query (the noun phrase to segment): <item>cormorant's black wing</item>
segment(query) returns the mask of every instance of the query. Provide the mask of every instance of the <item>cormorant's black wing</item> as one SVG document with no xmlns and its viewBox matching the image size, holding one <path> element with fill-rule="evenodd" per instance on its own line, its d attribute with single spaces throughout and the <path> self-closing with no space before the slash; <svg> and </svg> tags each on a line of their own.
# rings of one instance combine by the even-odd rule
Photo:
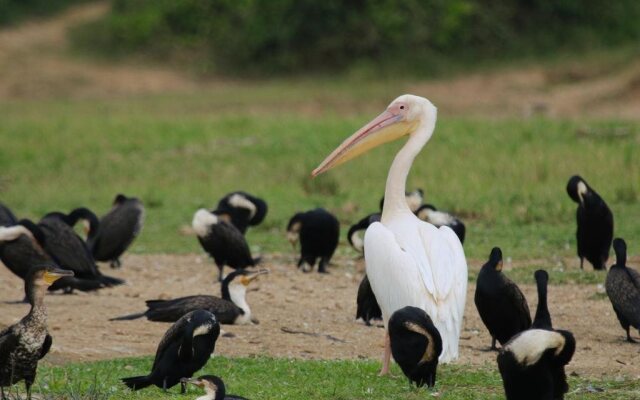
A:
<svg viewBox="0 0 640 400">
<path fill-rule="evenodd" d="M 38 223 L 46 238 L 45 245 L 45 249 L 58 263 L 62 268 L 72 270 L 77 278 L 90 278 L 100 276 L 94 261 L 84 242 L 66 223 L 54 217 L 45 218 Z"/>
<path fill-rule="evenodd" d="M 150 300 L 146 302 L 148 309 L 146 315 L 149 320 L 169 322 L 176 321 L 187 313 L 200 309 L 208 311 L 214 314 L 220 323 L 228 324 L 233 322 L 241 311 L 236 305 L 229 301 L 214 296 L 206 295 L 197 295 L 168 300 Z"/>
<path fill-rule="evenodd" d="M 529 306 L 525 297 L 517 285 L 509 279 L 505 277 L 508 285 L 506 285 L 509 303 L 515 309 L 516 313 L 519 317 L 520 326 L 523 327 L 523 330 L 528 329 L 532 323 Z"/>
<path fill-rule="evenodd" d="M 47 334 L 44 341 L 39 358 L 40 359 L 47 355 L 52 345 L 52 337 L 48 334 Z"/>
<path fill-rule="evenodd" d="M 619 267 L 612 267 L 608 273 L 606 281 L 606 291 L 616 311 L 622 315 L 628 321 L 630 325 L 636 328 L 640 328 L 640 288 L 636 287 L 636 282 L 640 277 L 637 271 L 630 269 L 625 270 Z"/>
<path fill-rule="evenodd" d="M 215 240 L 216 246 L 222 246 L 219 250 L 224 254 L 225 264 L 233 268 L 244 268 L 248 266 L 253 266 L 254 262 L 248 245 L 244 236 L 234 225 L 222 221 L 211 226 L 209 236 Z"/>
<path fill-rule="evenodd" d="M 19 342 L 17 336 L 13 330 L 13 326 L 9 326 L 0 333 L 0 365 L 4 365 L 8 364 L 10 355 L 15 349 Z"/>
<path fill-rule="evenodd" d="M 138 201 L 130 199 L 124 203 L 115 207 L 101 218 L 96 239 L 92 243 L 92 250 L 96 260 L 103 261 L 109 261 L 120 256 L 130 245 L 140 232 L 142 224 L 143 209 Z"/>
<path fill-rule="evenodd" d="M 182 342 L 182 337 L 187 326 L 189 325 L 191 316 L 186 316 L 180 319 L 169 328 L 165 333 L 159 344 L 157 349 L 156 354 L 152 368 L 153 371 L 156 367 L 157 362 L 161 359 L 165 352 L 172 343 L 178 342 Z"/>
</svg>

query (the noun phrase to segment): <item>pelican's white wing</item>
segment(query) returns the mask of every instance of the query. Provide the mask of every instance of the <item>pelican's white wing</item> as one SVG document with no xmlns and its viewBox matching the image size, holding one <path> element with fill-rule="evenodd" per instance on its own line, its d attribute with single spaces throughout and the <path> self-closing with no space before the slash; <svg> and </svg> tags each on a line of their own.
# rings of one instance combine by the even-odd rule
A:
<svg viewBox="0 0 640 400">
<path fill-rule="evenodd" d="M 367 230 L 365 237 L 365 255 L 368 277 L 382 311 L 385 325 L 393 312 L 407 305 L 419 307 L 425 310 L 433 320 L 443 339 L 443 352 L 439 361 L 446 362 L 456 359 L 458 355 L 458 341 L 462 325 L 467 283 L 467 267 L 462 247 L 455 233 L 448 227 L 437 228 L 410 215 L 394 218 L 386 226 L 380 223 L 372 224 Z"/>
</svg>

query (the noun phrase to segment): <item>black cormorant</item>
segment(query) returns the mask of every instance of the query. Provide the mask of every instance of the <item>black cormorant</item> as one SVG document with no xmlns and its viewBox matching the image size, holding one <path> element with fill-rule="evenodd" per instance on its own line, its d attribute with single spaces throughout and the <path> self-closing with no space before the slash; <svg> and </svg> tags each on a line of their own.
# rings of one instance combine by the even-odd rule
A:
<svg viewBox="0 0 640 400">
<path fill-rule="evenodd" d="M 534 319 L 531 328 L 534 329 L 544 329 L 553 330 L 551 317 L 548 309 L 547 298 L 548 274 L 545 270 L 538 270 L 533 274 L 536 281 L 538 297 L 538 302 Z"/>
<path fill-rule="evenodd" d="M 375 222 L 380 221 L 381 215 L 379 212 L 370 214 L 363 218 L 355 224 L 350 227 L 348 231 L 347 236 L 348 241 L 353 248 L 358 252 L 363 253 L 364 247 L 363 235 L 360 234 L 361 231 L 365 231 L 371 223 Z"/>
<path fill-rule="evenodd" d="M 250 250 L 245 238 L 242 234 L 230 221 L 230 217 L 227 213 L 211 212 L 205 209 L 200 209 L 194 215 L 192 223 L 193 228 L 203 249 L 213 258 L 219 270 L 218 278 L 219 282 L 223 280 L 223 269 L 225 265 L 235 269 L 241 269 L 255 265 L 257 260 L 252 258 Z"/>
<path fill-rule="evenodd" d="M 320 258 L 317 272 L 326 273 L 326 269 L 337 247 L 339 239 L 339 222 L 335 216 L 322 208 L 312 210 L 295 214 L 290 220 L 287 227 L 287 238 L 294 246 L 299 240 L 301 250 L 298 265 L 304 272 L 308 272 L 312 270 L 318 258 Z"/>
<path fill-rule="evenodd" d="M 497 359 L 499 370 L 502 378 L 507 400 L 552 400 L 563 399 L 568 388 L 564 366 L 569 363 L 574 353 L 576 344 L 571 332 L 561 330 L 555 331 L 536 329 L 530 329 L 516 335 L 501 349 Z"/>
<path fill-rule="evenodd" d="M 76 275 L 72 278 L 63 278 L 54 283 L 48 290 L 57 290 L 62 289 L 69 293 L 75 289 L 85 291 L 95 290 L 105 287 L 123 284 L 122 280 L 101 274 L 85 241 L 78 236 L 72 228 L 79 219 L 89 219 L 91 227 L 89 233 L 90 239 L 97 231 L 98 221 L 94 214 L 84 208 L 79 208 L 74 210 L 68 215 L 58 212 L 49 213 L 42 218 L 38 224 L 45 237 L 44 246 L 45 250 L 61 268 L 72 270 Z"/>
<path fill-rule="evenodd" d="M 437 227 L 446 226 L 452 229 L 457 236 L 462 244 L 464 243 L 466 230 L 464 223 L 459 219 L 451 214 L 442 211 L 438 211 L 432 204 L 426 204 L 419 207 L 415 213 L 417 217 Z"/>
<path fill-rule="evenodd" d="M 608 272 L 605 285 L 607 294 L 611 302 L 617 317 L 622 327 L 626 330 L 627 336 L 627 341 L 635 343 L 637 341 L 632 339 L 630 333 L 630 326 L 640 330 L 640 273 L 637 271 L 626 266 L 626 244 L 624 240 L 620 238 L 616 238 L 613 242 L 614 250 L 616 254 L 616 263 L 612 266 Z"/>
<path fill-rule="evenodd" d="M 96 261 L 109 261 L 112 268 L 119 268 L 121 265 L 120 257 L 132 243 L 139 234 L 143 226 L 144 216 L 145 209 L 142 202 L 138 199 L 134 197 L 127 197 L 122 194 L 118 194 L 115 199 L 111 210 L 106 214 L 100 218 L 98 231 L 96 235 L 87 242 Z"/>
<path fill-rule="evenodd" d="M 243 235 L 249 226 L 254 226 L 260 224 L 265 218 L 268 209 L 267 204 L 264 200 L 242 191 L 236 191 L 226 195 L 219 201 L 215 211 L 229 214 L 231 218 L 231 223 L 238 228 Z"/>
<path fill-rule="evenodd" d="M 580 259 L 580 267 L 583 268 L 583 262 L 585 258 L 593 265 L 594 269 L 600 270 L 605 269 L 613 236 L 614 225 L 614 221 L 612 213 L 607 205 L 601 197 L 579 176 L 572 176 L 569 181 L 566 189 L 569 195 L 578 205 L 576 216 L 577 220 L 577 230 L 576 234 L 577 242 L 577 253 Z"/>
<path fill-rule="evenodd" d="M 507 278 L 502 272 L 502 253 L 499 247 L 494 247 L 491 252 L 489 260 L 481 269 L 478 276 L 474 300 L 480 316 L 492 337 L 491 350 L 497 350 L 495 343 L 497 339 L 503 346 L 516 334 L 530 328 L 531 324 L 530 312 L 526 299 L 516 284 Z"/>
<path fill-rule="evenodd" d="M 239 396 L 226 394 L 226 388 L 224 382 L 217 376 L 205 375 L 197 378 L 183 378 L 183 382 L 192 384 L 205 390 L 206 395 L 197 398 L 196 400 L 248 400 L 247 398 Z"/>
<path fill-rule="evenodd" d="M 148 309 L 144 312 L 114 318 L 110 320 L 130 320 L 145 317 L 149 320 L 163 322 L 174 322 L 190 311 L 201 309 L 214 313 L 221 324 L 244 324 L 257 323 L 246 301 L 246 287 L 260 275 L 268 273 L 266 270 L 251 271 L 240 269 L 229 274 L 222 283 L 222 298 L 208 295 L 197 295 L 168 300 L 151 300 L 145 301 Z"/>
<path fill-rule="evenodd" d="M 357 306 L 356 319 L 361 318 L 367 326 L 370 326 L 370 320 L 382 320 L 382 312 L 373 292 L 366 274 L 365 274 L 359 286 L 357 297 Z"/>
<path fill-rule="evenodd" d="M 438 358 L 442 351 L 442 340 L 439 332 L 426 312 L 420 308 L 408 306 L 394 312 L 389 320 L 388 326 L 392 355 L 406 376 L 419 387 L 426 385 L 430 387 L 435 386 Z"/>
<path fill-rule="evenodd" d="M 216 341 L 220 332 L 220 327 L 215 315 L 206 310 L 195 310 L 183 316 L 172 325 L 164 335 L 158 346 L 150 375 L 125 378 L 122 379 L 123 383 L 133 390 L 139 390 L 151 385 L 166 389 L 180 383 L 182 388 L 181 392 L 185 393 L 185 383 L 180 379 L 190 377 L 205 365 L 214 350 Z"/>
<path fill-rule="evenodd" d="M 31 308 L 28 314 L 17 323 L 6 328 L 0 332 L 0 384 L 1 398 L 5 399 L 4 388 L 24 380 L 27 392 L 27 399 L 31 399 L 31 387 L 35 379 L 38 361 L 48 353 L 52 343 L 52 339 L 47 330 L 47 313 L 44 298 L 47 287 L 60 278 L 73 275 L 71 271 L 62 270 L 52 265 L 36 265 L 31 268 L 27 277 L 28 284 L 27 293 Z"/>
</svg>

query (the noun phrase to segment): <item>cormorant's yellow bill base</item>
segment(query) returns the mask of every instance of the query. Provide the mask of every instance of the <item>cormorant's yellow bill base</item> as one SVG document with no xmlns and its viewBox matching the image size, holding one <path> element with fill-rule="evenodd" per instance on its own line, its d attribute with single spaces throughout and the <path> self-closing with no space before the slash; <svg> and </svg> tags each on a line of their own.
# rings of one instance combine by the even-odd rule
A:
<svg viewBox="0 0 640 400">
<path fill-rule="evenodd" d="M 69 270 L 56 269 L 46 270 L 43 276 L 45 282 L 49 285 L 53 284 L 54 282 L 63 277 L 68 276 L 74 276 L 74 272 Z"/>
<path fill-rule="evenodd" d="M 413 123 L 407 122 L 404 114 L 400 108 L 400 105 L 392 104 L 388 109 L 352 135 L 348 138 L 327 157 L 312 173 L 312 178 L 327 171 L 332 168 L 348 161 L 380 145 L 397 139 L 411 132 L 413 127 Z"/>
</svg>

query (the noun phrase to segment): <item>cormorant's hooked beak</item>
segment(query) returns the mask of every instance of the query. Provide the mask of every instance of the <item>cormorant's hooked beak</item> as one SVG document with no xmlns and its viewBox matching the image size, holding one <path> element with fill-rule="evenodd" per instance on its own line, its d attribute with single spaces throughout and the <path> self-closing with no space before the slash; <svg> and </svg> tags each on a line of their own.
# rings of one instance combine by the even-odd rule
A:
<svg viewBox="0 0 640 400">
<path fill-rule="evenodd" d="M 192 384 L 199 387 L 203 387 L 203 385 L 202 381 L 196 378 L 184 378 L 184 377 L 180 379 L 180 382 L 183 384 Z"/>
<path fill-rule="evenodd" d="M 44 278 L 45 282 L 49 285 L 53 284 L 54 282 L 63 277 L 69 277 L 74 276 L 74 272 L 69 270 L 65 270 L 56 268 L 54 270 L 53 268 L 48 270 L 44 272 Z"/>
<path fill-rule="evenodd" d="M 583 181 L 580 181 L 577 186 L 577 192 L 579 199 L 581 205 L 584 205 L 584 195 L 586 195 L 588 191 L 588 189 L 586 185 Z"/>
<path fill-rule="evenodd" d="M 261 275 L 269 274 L 269 270 L 265 269 L 261 269 L 259 270 L 251 273 L 246 275 L 247 276 L 243 276 L 241 282 L 246 286 L 256 279 Z"/>
<path fill-rule="evenodd" d="M 312 172 L 312 176 L 314 177 L 334 167 L 352 159 L 380 145 L 397 139 L 410 132 L 412 124 L 404 120 L 403 115 L 388 109 L 348 138 L 338 147 Z"/>
</svg>

